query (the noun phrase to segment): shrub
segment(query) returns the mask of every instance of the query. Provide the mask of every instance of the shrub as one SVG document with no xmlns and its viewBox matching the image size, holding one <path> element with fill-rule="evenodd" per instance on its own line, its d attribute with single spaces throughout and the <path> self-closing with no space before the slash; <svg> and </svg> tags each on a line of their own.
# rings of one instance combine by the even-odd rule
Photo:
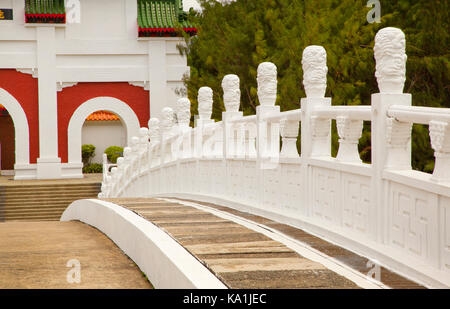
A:
<svg viewBox="0 0 450 309">
<path fill-rule="evenodd" d="M 83 168 L 83 173 L 101 173 L 103 172 L 103 168 L 102 164 L 96 163 L 92 163 L 94 164 L 88 164 L 84 167 Z"/>
<path fill-rule="evenodd" d="M 123 147 L 115 146 L 110 146 L 105 150 L 105 154 L 107 154 L 108 161 L 114 164 L 118 161 L 116 160 L 123 155 Z"/>
<path fill-rule="evenodd" d="M 95 151 L 96 147 L 94 145 L 84 144 L 86 145 L 82 145 L 82 161 L 84 165 L 85 166 L 89 164 L 90 164 L 91 159 L 95 156 Z"/>
</svg>

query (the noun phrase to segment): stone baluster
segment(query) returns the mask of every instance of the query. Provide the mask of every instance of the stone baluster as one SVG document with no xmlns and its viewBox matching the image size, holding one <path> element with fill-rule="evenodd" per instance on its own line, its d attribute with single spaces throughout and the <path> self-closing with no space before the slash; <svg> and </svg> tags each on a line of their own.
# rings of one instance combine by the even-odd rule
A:
<svg viewBox="0 0 450 309">
<path fill-rule="evenodd" d="M 229 74 L 224 77 L 222 81 L 222 87 L 224 94 L 223 98 L 226 111 L 222 113 L 222 122 L 223 144 L 222 142 L 223 150 L 223 156 L 226 158 L 231 158 L 235 155 L 236 149 L 236 129 L 230 120 L 237 118 L 242 117 L 243 113 L 239 111 L 241 94 L 240 87 L 240 80 L 238 76 L 233 74 Z"/>
<path fill-rule="evenodd" d="M 118 169 L 117 167 L 113 167 L 111 170 L 111 179 L 110 192 L 109 197 L 113 197 L 111 198 L 117 197 L 117 193 L 116 189 L 118 185 L 118 178 L 117 180 L 118 173 Z"/>
<path fill-rule="evenodd" d="M 277 94 L 277 68 L 274 63 L 267 62 L 259 64 L 257 71 L 258 97 L 260 104 L 257 108 L 257 136 L 258 140 L 257 147 L 257 154 L 258 164 L 260 168 L 267 169 L 277 168 L 278 164 L 278 160 L 280 151 L 279 147 L 280 143 L 280 128 L 279 123 L 273 122 L 269 123 L 263 119 L 266 116 L 280 114 L 280 107 L 275 105 Z"/>
<path fill-rule="evenodd" d="M 326 50 L 321 46 L 312 45 L 305 48 L 303 52 L 302 62 L 303 72 L 303 83 L 307 97 L 301 100 L 302 116 L 302 137 L 301 141 L 302 149 L 302 156 L 308 157 L 323 156 L 331 156 L 331 120 L 319 118 L 313 115 L 314 109 L 331 105 L 331 98 L 325 98 L 328 68 L 327 65 L 327 57 Z"/>
<path fill-rule="evenodd" d="M 280 157 L 285 158 L 298 158 L 299 156 L 296 143 L 297 143 L 297 139 L 299 130 L 299 121 L 283 119 L 280 123 L 280 131 L 282 139 L 282 148 L 280 153 Z"/>
<path fill-rule="evenodd" d="M 142 127 L 144 128 L 140 128 L 139 133 L 139 148 L 141 152 L 146 150 L 149 141 L 148 132 L 148 128 Z"/>
<path fill-rule="evenodd" d="M 178 123 L 180 134 L 180 139 L 177 144 L 182 146 L 182 150 L 181 157 L 184 158 L 189 158 L 192 152 L 191 148 L 191 144 L 190 137 L 191 139 L 190 130 L 190 125 L 189 127 L 191 116 L 191 102 L 186 98 L 180 98 L 177 102 L 177 115 Z"/>
<path fill-rule="evenodd" d="M 194 152 L 194 156 L 197 158 L 201 158 L 204 154 L 204 145 L 206 138 L 204 135 L 204 128 L 207 124 L 211 124 L 215 121 L 211 119 L 212 114 L 213 102 L 213 92 L 211 88 L 207 87 L 201 87 L 198 92 L 198 105 L 199 119 L 196 119 L 195 123 L 196 131 L 195 129 Z"/>
<path fill-rule="evenodd" d="M 161 133 L 162 135 L 161 157 L 162 163 L 166 163 L 172 161 L 172 154 L 171 143 L 168 142 L 168 139 L 172 137 L 174 133 L 174 129 L 175 123 L 174 113 L 173 109 L 169 107 L 165 107 L 162 111 Z"/>
<path fill-rule="evenodd" d="M 363 122 L 362 120 L 352 120 L 345 116 L 338 116 L 336 119 L 336 124 L 339 137 L 339 148 L 337 156 L 337 160 L 341 162 L 354 163 L 361 163 L 362 161 L 359 156 L 358 145 L 359 140 L 362 136 Z"/>
<path fill-rule="evenodd" d="M 409 153 L 409 146 L 411 138 L 412 123 L 406 122 L 400 122 L 392 118 L 386 118 L 386 130 L 387 154 L 385 166 L 386 169 L 407 170 L 411 169 L 411 162 Z"/>
<path fill-rule="evenodd" d="M 187 98 L 179 98 L 177 102 L 177 108 L 176 113 L 178 121 L 178 125 L 180 129 L 185 130 L 189 128 L 190 121 L 191 117 L 191 110 L 190 112 L 191 105 L 190 100 Z M 212 114 L 212 109 L 211 112 Z"/>
<path fill-rule="evenodd" d="M 429 129 L 432 148 L 434 149 L 435 153 L 435 165 L 432 180 L 439 182 L 450 182 L 450 123 L 446 122 L 438 121 L 431 121 L 429 124 Z"/>
<path fill-rule="evenodd" d="M 153 145 L 156 143 L 160 141 L 160 122 L 158 118 L 151 118 L 148 123 L 149 131 L 150 144 Z"/>
<path fill-rule="evenodd" d="M 248 123 L 247 122 L 246 128 L 247 132 L 246 141 L 246 156 L 249 158 L 253 159 L 257 157 L 256 143 L 257 133 L 257 128 L 256 123 L 252 122 Z"/>
<path fill-rule="evenodd" d="M 160 142 L 161 135 L 160 130 L 160 122 L 158 118 L 151 118 L 148 123 L 149 131 L 150 144 L 149 145 L 150 149 L 149 154 L 149 161 L 150 167 L 153 167 L 159 164 L 159 153 L 155 150 L 155 146 Z"/>
</svg>

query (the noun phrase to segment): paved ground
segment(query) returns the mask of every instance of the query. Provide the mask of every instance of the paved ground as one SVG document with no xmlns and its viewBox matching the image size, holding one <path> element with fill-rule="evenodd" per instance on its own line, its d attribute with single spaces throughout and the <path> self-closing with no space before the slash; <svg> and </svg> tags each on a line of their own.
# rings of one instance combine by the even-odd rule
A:
<svg viewBox="0 0 450 309">
<path fill-rule="evenodd" d="M 0 289 L 25 289 L 34 288 L 41 289 L 90 288 L 145 289 L 151 288 L 150 284 L 139 269 L 112 241 L 99 231 L 85 224 L 78 222 L 12 222 L 10 223 L 0 223 Z M 81 265 L 81 284 L 68 284 L 67 279 L 67 274 L 72 268 L 65 266 L 70 259 L 77 259 Z"/>
</svg>

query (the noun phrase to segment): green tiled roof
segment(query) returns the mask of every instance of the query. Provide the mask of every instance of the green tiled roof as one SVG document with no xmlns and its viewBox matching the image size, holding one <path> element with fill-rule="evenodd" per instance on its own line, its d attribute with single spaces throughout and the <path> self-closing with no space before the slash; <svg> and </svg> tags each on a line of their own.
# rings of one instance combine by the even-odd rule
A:
<svg viewBox="0 0 450 309">
<path fill-rule="evenodd" d="M 138 0 L 138 16 L 139 36 L 166 35 L 175 35 L 177 29 L 182 29 L 189 33 L 195 33 L 196 31 L 195 26 L 187 21 L 187 15 L 183 10 L 182 0 Z"/>
<path fill-rule="evenodd" d="M 26 21 L 29 22 L 48 23 L 46 22 L 61 23 L 65 23 L 65 5 L 64 0 L 25 0 L 25 9 Z"/>
</svg>

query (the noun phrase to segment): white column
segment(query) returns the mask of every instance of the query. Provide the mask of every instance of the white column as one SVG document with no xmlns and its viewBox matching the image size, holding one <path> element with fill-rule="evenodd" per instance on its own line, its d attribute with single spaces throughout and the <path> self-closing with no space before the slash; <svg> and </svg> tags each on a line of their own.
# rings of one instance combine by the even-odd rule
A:
<svg viewBox="0 0 450 309">
<path fill-rule="evenodd" d="M 36 27 L 37 35 L 37 53 L 38 75 L 39 73 L 38 84 L 39 112 L 39 157 L 37 160 L 37 179 L 53 179 L 61 177 L 61 160 L 58 156 L 58 134 L 57 111 L 56 67 L 55 38 L 55 27 L 48 26 Z"/>
<path fill-rule="evenodd" d="M 170 107 L 169 102 L 167 102 L 167 76 L 166 53 L 166 41 L 162 38 L 151 38 L 148 42 L 149 72 L 150 94 L 150 117 L 160 117 L 162 109 L 165 107 Z"/>
<path fill-rule="evenodd" d="M 400 29 L 388 27 L 380 30 L 375 37 L 375 44 L 374 49 L 376 64 L 376 76 L 380 93 L 372 94 L 372 117 L 371 130 L 372 152 L 372 167 L 373 171 L 372 184 L 372 208 L 376 213 L 376 227 L 372 227 L 376 232 L 376 239 L 380 242 L 387 242 L 387 230 L 388 223 L 386 219 L 388 210 L 384 205 L 385 191 L 382 175 L 384 169 L 388 168 L 393 169 L 404 169 L 405 164 L 398 165 L 397 167 L 393 166 L 392 162 L 398 163 L 399 160 L 393 160 L 394 155 L 393 151 L 399 152 L 392 147 L 392 143 L 389 143 L 388 138 L 392 140 L 392 128 L 389 135 L 387 111 L 391 105 L 399 105 L 410 106 L 412 101 L 411 94 L 403 94 L 403 90 L 406 77 L 406 61 L 407 57 L 405 51 L 405 35 Z M 406 166 L 410 166 L 411 156 L 411 141 L 402 133 L 401 161 L 406 161 Z M 410 130 L 406 125 L 406 133 Z M 403 129 L 398 132 L 405 132 Z M 375 218 L 375 214 L 370 215 Z"/>
</svg>

